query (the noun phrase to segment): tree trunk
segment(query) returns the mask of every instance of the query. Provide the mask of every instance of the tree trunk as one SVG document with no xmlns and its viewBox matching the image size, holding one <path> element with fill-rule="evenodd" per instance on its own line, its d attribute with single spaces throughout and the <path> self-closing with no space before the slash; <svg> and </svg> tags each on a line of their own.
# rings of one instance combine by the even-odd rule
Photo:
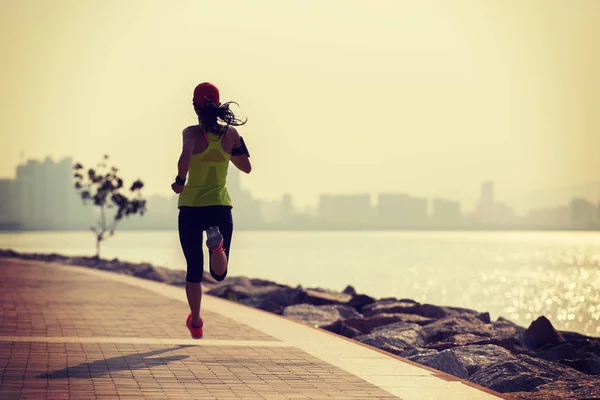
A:
<svg viewBox="0 0 600 400">
<path fill-rule="evenodd" d="M 100 245 L 101 241 L 98 237 L 97 239 L 96 244 L 96 260 L 99 261 L 100 259 Z"/>
</svg>

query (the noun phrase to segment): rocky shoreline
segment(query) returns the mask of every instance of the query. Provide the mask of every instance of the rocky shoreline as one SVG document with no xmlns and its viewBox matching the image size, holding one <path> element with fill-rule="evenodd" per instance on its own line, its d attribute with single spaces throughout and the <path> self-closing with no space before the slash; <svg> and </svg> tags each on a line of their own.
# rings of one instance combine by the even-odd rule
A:
<svg viewBox="0 0 600 400">
<path fill-rule="evenodd" d="M 215 282 L 206 272 L 204 286 L 206 293 L 305 322 L 450 374 L 470 382 L 525 400 L 560 399 L 600 399 L 600 339 L 566 331 L 557 331 L 546 317 L 540 316 L 525 329 L 501 317 L 492 322 L 489 313 L 469 309 L 422 304 L 410 299 L 387 298 L 377 299 L 358 293 L 349 285 L 343 292 L 314 288 L 291 287 L 264 280 L 241 277 L 229 277 L 222 282 Z M 185 273 L 144 263 L 133 263 L 89 257 L 70 257 L 57 254 L 18 253 L 13 250 L 0 250 L 0 257 L 34 260 L 95 268 L 181 286 L 185 284 Z"/>
</svg>

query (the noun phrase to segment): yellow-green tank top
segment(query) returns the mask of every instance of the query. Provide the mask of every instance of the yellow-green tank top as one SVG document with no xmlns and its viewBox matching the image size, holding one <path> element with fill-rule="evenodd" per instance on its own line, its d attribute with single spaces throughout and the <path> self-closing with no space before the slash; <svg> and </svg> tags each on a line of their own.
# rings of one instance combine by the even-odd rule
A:
<svg viewBox="0 0 600 400">
<path fill-rule="evenodd" d="M 182 193 L 179 194 L 178 203 L 178 207 L 185 206 L 195 207 L 219 205 L 228 206 L 232 206 L 232 202 L 226 186 L 226 181 L 229 163 L 231 155 L 223 149 L 221 142 L 221 136 L 211 133 L 207 133 L 205 137 L 207 138 L 208 146 L 202 153 L 192 155 L 187 182 Z"/>
</svg>

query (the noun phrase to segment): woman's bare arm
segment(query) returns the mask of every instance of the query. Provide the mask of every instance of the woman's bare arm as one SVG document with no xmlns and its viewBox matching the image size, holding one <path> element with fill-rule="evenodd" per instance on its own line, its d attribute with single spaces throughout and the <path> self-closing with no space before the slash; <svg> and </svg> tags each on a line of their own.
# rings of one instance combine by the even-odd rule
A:
<svg viewBox="0 0 600 400">
<path fill-rule="evenodd" d="M 248 174 L 251 172 L 252 168 L 251 163 L 249 159 L 249 154 L 246 153 L 238 155 L 231 155 L 231 161 L 239 170 Z M 235 128 L 231 127 L 228 133 L 229 137 L 233 140 L 233 147 L 234 149 L 242 147 L 242 141 L 241 137 Z"/>
<path fill-rule="evenodd" d="M 183 132 L 183 145 L 182 152 L 179 158 L 178 163 L 178 177 L 185 181 L 189 169 L 194 147 L 194 137 L 192 132 L 186 128 Z"/>
</svg>

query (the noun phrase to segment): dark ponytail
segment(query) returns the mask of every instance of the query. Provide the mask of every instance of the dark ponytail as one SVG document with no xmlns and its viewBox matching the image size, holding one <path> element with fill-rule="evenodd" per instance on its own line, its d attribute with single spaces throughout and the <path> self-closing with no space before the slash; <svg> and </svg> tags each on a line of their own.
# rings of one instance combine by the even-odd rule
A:
<svg viewBox="0 0 600 400">
<path fill-rule="evenodd" d="M 239 126 L 244 125 L 247 121 L 247 117 L 243 120 L 238 118 L 229 108 L 230 104 L 238 104 L 234 102 L 227 102 L 217 106 L 209 100 L 207 100 L 203 108 L 200 108 L 195 105 L 195 110 L 201 123 L 206 131 L 216 134 L 221 136 L 226 133 L 229 126 Z M 225 126 L 219 123 L 219 120 L 225 124 Z"/>
</svg>

